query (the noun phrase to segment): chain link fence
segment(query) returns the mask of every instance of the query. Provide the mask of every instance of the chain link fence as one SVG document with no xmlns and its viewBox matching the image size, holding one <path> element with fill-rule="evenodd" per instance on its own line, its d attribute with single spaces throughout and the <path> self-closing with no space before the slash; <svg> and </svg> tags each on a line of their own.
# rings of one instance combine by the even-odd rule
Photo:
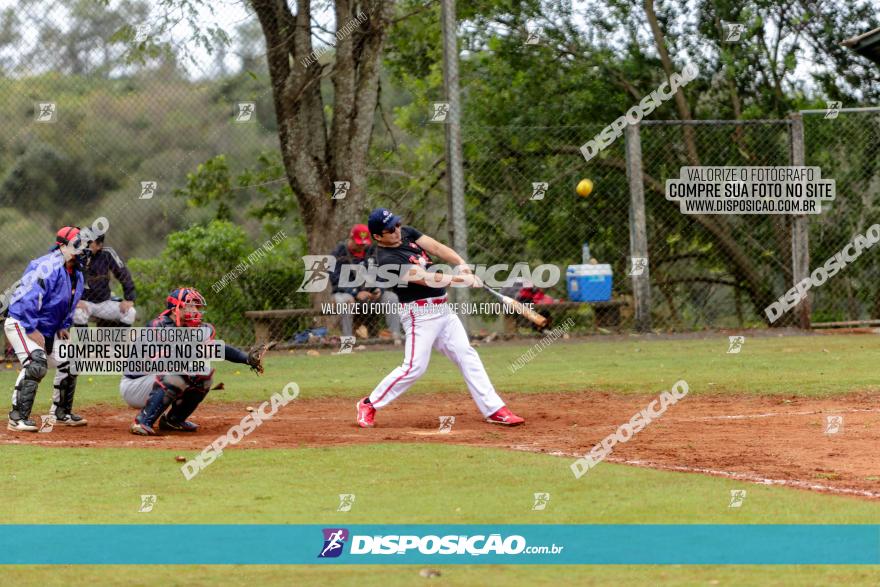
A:
<svg viewBox="0 0 880 587">
<path fill-rule="evenodd" d="M 789 120 L 763 121 L 703 121 L 684 124 L 673 121 L 643 122 L 641 137 L 651 277 L 652 324 L 656 327 L 676 329 L 723 328 L 755 326 L 763 323 L 763 309 L 791 280 L 791 242 L 789 217 L 780 215 L 685 215 L 680 212 L 678 202 L 666 201 L 665 180 L 679 178 L 682 166 L 789 166 Z"/>
<path fill-rule="evenodd" d="M 821 167 L 823 176 L 835 179 L 837 198 L 820 216 L 812 217 L 810 223 L 810 268 L 818 267 L 846 246 L 854 237 L 880 221 L 877 195 L 880 191 L 880 109 L 859 109 L 855 111 L 841 111 L 834 116 L 819 112 L 804 113 L 806 164 Z M 880 258 L 877 250 L 869 250 L 830 279 L 822 286 L 812 291 L 811 319 L 815 323 L 880 319 Z"/>
</svg>

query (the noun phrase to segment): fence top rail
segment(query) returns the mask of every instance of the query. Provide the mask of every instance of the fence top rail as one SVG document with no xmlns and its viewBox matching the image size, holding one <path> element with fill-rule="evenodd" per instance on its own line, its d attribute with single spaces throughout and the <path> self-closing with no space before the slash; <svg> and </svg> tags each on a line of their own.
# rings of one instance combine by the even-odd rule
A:
<svg viewBox="0 0 880 587">
<path fill-rule="evenodd" d="M 576 125 L 470 125 L 466 124 L 462 125 L 462 130 L 485 129 L 570 129 L 585 129 L 601 127 L 602 123 L 595 122 Z"/>
<path fill-rule="evenodd" d="M 669 126 L 688 125 L 772 125 L 776 124 L 781 125 L 792 125 L 791 119 L 761 119 L 739 120 L 715 119 L 708 120 L 643 120 L 638 124 L 646 126 L 661 126 L 665 125 Z"/>
<path fill-rule="evenodd" d="M 770 124 L 791 125 L 792 121 L 788 119 L 746 119 L 742 120 L 726 119 L 699 119 L 697 120 L 643 120 L 638 124 L 646 126 L 669 125 L 765 125 Z M 462 130 L 466 131 L 480 129 L 586 129 L 599 127 L 601 123 L 593 123 L 578 125 L 463 125 Z M 840 112 L 872 109 L 853 109 L 841 109 Z M 825 110 L 807 111 L 800 112 L 808 112 L 825 113 Z"/>
<path fill-rule="evenodd" d="M 857 107 L 836 109 L 833 111 L 840 113 L 872 112 L 880 112 L 880 106 L 876 106 L 872 107 Z M 828 114 L 829 110 L 827 109 L 807 109 L 798 111 L 801 114 Z"/>
</svg>

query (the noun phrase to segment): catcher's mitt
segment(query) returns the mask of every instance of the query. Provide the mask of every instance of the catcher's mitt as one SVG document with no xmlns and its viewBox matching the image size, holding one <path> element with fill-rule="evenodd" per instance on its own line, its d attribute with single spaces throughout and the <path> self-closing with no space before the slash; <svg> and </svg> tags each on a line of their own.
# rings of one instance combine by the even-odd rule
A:
<svg viewBox="0 0 880 587">
<path fill-rule="evenodd" d="M 248 364 L 253 372 L 260 375 L 264 372 L 264 367 L 262 363 L 262 360 L 265 354 L 276 343 L 272 342 L 270 343 L 261 345 L 250 350 L 248 354 Z"/>
</svg>

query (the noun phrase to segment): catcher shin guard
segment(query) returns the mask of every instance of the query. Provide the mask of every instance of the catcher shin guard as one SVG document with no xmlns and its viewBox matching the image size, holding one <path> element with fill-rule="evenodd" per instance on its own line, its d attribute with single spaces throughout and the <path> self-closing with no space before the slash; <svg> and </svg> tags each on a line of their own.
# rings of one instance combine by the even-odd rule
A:
<svg viewBox="0 0 880 587">
<path fill-rule="evenodd" d="M 167 413 L 160 421 L 160 427 L 164 429 L 169 429 L 185 431 L 195 431 L 199 426 L 187 420 L 192 414 L 205 397 L 210 387 L 210 380 L 207 380 L 208 388 L 196 387 L 191 387 L 184 391 L 183 395 L 172 406 Z"/>
<path fill-rule="evenodd" d="M 46 353 L 41 349 L 36 349 L 30 353 L 23 367 L 23 376 L 15 387 L 13 401 L 12 410 L 9 415 L 10 420 L 20 420 L 29 421 L 39 383 L 46 375 L 48 368 L 48 361 Z"/>
<path fill-rule="evenodd" d="M 87 425 L 87 421 L 82 417 L 72 412 L 72 408 L 74 396 L 76 389 L 77 375 L 71 374 L 69 370 L 70 369 L 69 362 L 62 362 L 58 368 L 61 379 L 56 378 L 56 382 L 54 388 L 53 404 L 51 413 L 56 417 L 58 424 L 70 426 L 82 426 Z"/>
<path fill-rule="evenodd" d="M 178 376 L 172 375 L 158 376 L 146 404 L 136 417 L 135 422 L 139 424 L 143 424 L 151 428 L 165 411 L 182 393 L 182 379 Z"/>
</svg>

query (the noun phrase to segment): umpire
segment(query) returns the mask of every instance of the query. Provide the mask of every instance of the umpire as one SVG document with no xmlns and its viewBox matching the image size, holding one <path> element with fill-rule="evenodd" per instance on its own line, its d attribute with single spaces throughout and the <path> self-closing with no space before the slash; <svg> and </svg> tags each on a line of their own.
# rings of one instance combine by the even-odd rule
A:
<svg viewBox="0 0 880 587">
<path fill-rule="evenodd" d="M 74 316 L 74 326 L 87 327 L 90 317 L 121 323 L 130 327 L 134 322 L 136 315 L 134 304 L 136 297 L 135 286 L 129 271 L 116 251 L 110 247 L 104 247 L 104 236 L 103 234 L 90 244 L 91 256 L 85 273 L 86 287 L 82 300 L 78 303 Z M 123 286 L 124 301 L 111 300 L 110 278 L 111 272 Z"/>
<path fill-rule="evenodd" d="M 31 261 L 28 266 L 8 310 L 8 316 L 4 323 L 4 331 L 22 366 L 15 384 L 7 428 L 12 431 L 38 432 L 38 426 L 31 416 L 38 386 L 47 373 L 48 367 L 56 367 L 52 412 L 60 425 L 75 426 L 86 426 L 86 420 L 72 411 L 77 376 L 70 372 L 70 363 L 59 356 L 58 349 L 68 339 L 74 308 L 82 295 L 84 283 L 82 269 L 90 253 L 80 234 L 79 227 L 65 226 L 57 232 L 55 245 L 50 253 Z"/>
</svg>

